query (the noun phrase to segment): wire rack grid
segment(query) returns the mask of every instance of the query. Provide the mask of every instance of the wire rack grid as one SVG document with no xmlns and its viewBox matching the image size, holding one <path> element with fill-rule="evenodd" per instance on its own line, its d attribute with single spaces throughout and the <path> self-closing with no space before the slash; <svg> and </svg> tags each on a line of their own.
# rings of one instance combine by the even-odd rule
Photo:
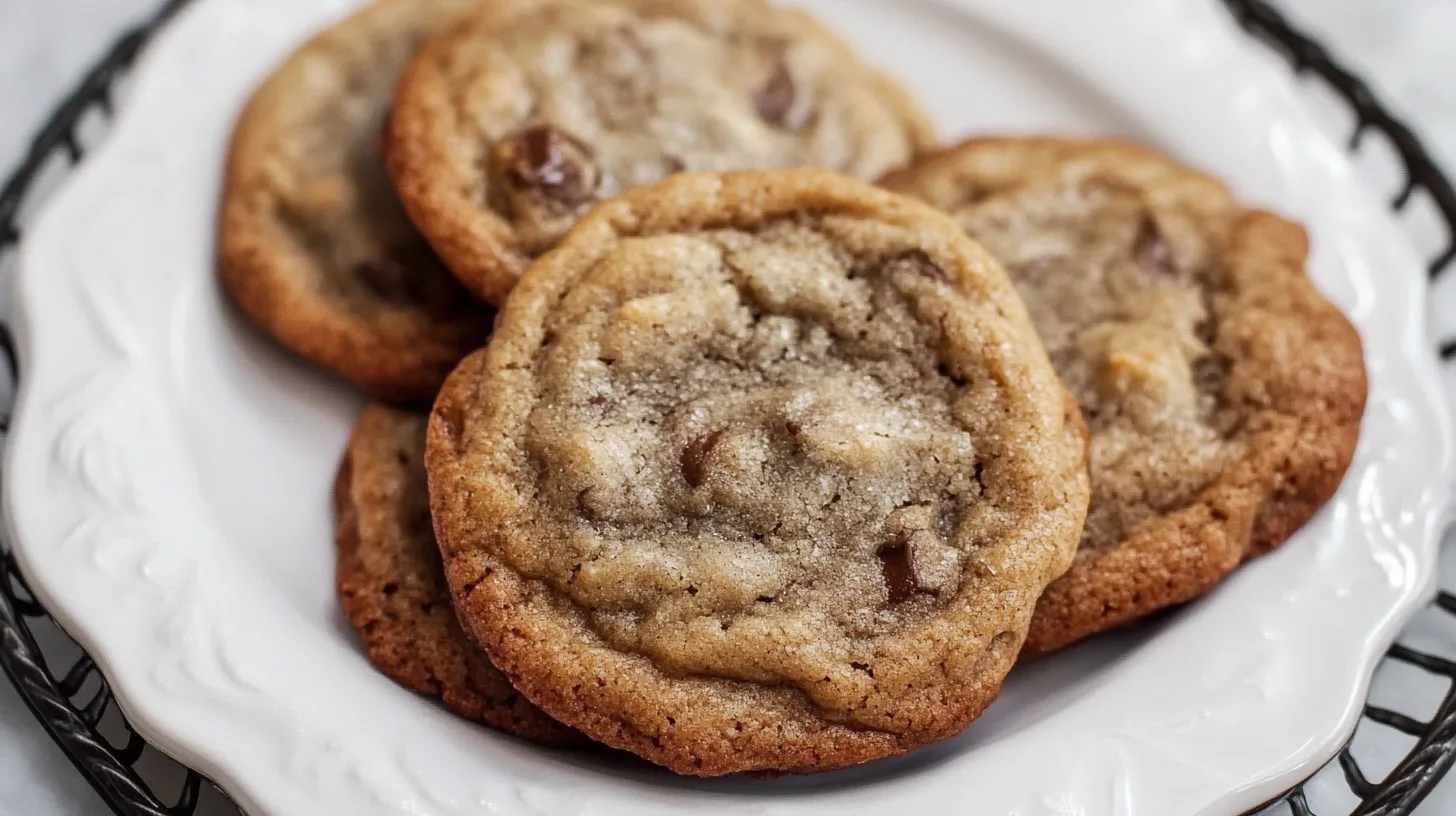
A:
<svg viewBox="0 0 1456 816">
<path fill-rule="evenodd" d="M 119 816 L 192 816 L 212 786 L 199 772 L 174 765 L 167 775 L 177 792 L 165 796 L 143 757 L 153 751 L 118 711 L 109 686 L 91 658 L 71 642 L 64 651 L 72 657 L 57 671 L 57 648 L 43 648 L 36 632 L 57 626 L 27 586 L 8 544 L 0 537 L 0 667 L 44 729 L 103 800 Z M 1404 182 L 1390 203 L 1394 212 L 1405 212 L 1418 193 L 1427 196 L 1446 231 L 1447 242 L 1428 267 L 1433 284 L 1456 263 L 1456 191 L 1417 136 L 1388 109 L 1366 83 L 1264 0 L 1223 0 L 1230 13 L 1248 33 L 1282 56 L 1294 72 L 1327 86 L 1355 115 L 1348 146 L 1354 153 L 1372 131 L 1386 137 L 1404 172 Z M 1415 740 L 1404 757 L 1378 781 L 1368 778 L 1348 745 L 1315 779 L 1338 774 L 1355 804 L 1340 811 L 1349 816 L 1407 816 L 1456 763 L 1456 659 L 1396 643 L 1384 660 L 1411 666 L 1445 683 L 1445 691 L 1432 716 L 1422 719 L 1386 707 L 1366 704 L 1360 727 L 1390 728 Z M 152 37 L 191 0 L 167 0 L 151 17 L 124 33 L 63 100 L 33 139 L 24 160 L 0 189 L 0 266 L 21 239 L 21 211 L 35 193 L 37 178 L 58 155 L 73 166 L 86 154 L 80 132 L 83 119 L 97 112 L 110 118 L 116 86 Z M 1305 783 L 1258 810 L 1300 816 L 1335 816 L 1312 808 Z M 9 328 L 0 321 L 0 379 L 8 377 L 10 394 L 21 377 Z M 1456 595 L 1442 590 L 1432 606 L 1456 626 Z M 9 431 L 9 398 L 0 403 L 0 436 Z M 1438 345 L 1442 359 L 1456 358 L 1455 337 Z"/>
</svg>

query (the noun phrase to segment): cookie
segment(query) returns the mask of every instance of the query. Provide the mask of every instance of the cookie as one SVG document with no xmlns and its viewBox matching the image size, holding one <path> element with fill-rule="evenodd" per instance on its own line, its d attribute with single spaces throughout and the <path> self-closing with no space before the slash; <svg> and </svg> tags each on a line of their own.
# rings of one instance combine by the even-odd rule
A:
<svg viewBox="0 0 1456 816">
<path fill-rule="evenodd" d="M 399 71 L 423 36 L 474 4 L 471 0 L 379 0 L 302 46 L 257 90 L 238 121 L 231 145 L 220 222 L 220 275 L 227 291 L 250 319 L 292 351 L 328 369 L 382 400 L 427 402 L 459 359 L 485 342 L 492 314 L 451 277 L 410 223 L 392 190 L 379 148 L 379 134 Z"/>
<path fill-rule="evenodd" d="M 453 372 L 431 413 L 426 456 L 435 524 L 460 622 L 526 695 L 555 718 L 685 775 L 827 770 L 890 755 L 960 732 L 994 697 L 1021 646 L 1038 595 L 1070 563 L 1088 502 L 1085 428 L 1004 273 L 982 249 L 932 208 L 824 170 L 680 174 L 602 205 L 526 273 L 506 303 L 490 344 Z"/>
<path fill-rule="evenodd" d="M 386 157 L 405 206 L 447 264 L 470 289 L 489 302 L 500 303 L 529 259 L 547 250 L 596 202 L 677 172 L 808 166 L 829 168 L 871 180 L 935 142 L 928 120 L 903 90 L 858 58 L 848 46 L 802 12 L 777 8 L 759 0 L 499 0 L 482 5 L 471 18 L 428 42 L 404 72 L 390 124 Z"/>
<path fill-rule="evenodd" d="M 1009 269 L 1063 380 L 1077 397 L 1091 429 L 1093 495 L 1085 532 L 1072 570 L 1048 589 L 1039 606 L 1026 646 L 1028 654 L 1042 653 L 1201 595 L 1246 560 L 1281 544 L 1332 496 L 1353 456 L 1367 390 L 1360 338 L 1344 316 L 1320 295 L 1304 272 L 1309 243 L 1303 229 L 1273 214 L 1242 207 L 1222 184 L 1131 142 L 983 138 L 948 150 L 883 180 L 886 187 L 921 197 L 947 211 Z"/>
<path fill-rule="evenodd" d="M 544 745 L 577 745 L 587 740 L 579 733 L 550 718 L 513 688 L 505 676 L 466 638 L 453 613 L 431 525 L 424 464 L 426 414 L 367 404 L 353 433 L 335 485 L 338 596 L 347 618 L 360 634 L 373 665 L 406 688 L 438 699 L 456 714 Z"/>
</svg>

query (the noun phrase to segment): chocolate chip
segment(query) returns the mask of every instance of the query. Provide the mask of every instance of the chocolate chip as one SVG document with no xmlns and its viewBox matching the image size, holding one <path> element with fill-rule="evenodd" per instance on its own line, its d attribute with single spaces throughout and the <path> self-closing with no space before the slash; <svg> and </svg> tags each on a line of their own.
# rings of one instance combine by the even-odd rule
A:
<svg viewBox="0 0 1456 816">
<path fill-rule="evenodd" d="M 616 400 L 604 394 L 595 394 L 587 400 L 588 404 L 594 408 L 598 409 L 602 414 L 610 413 L 617 405 Z"/>
<path fill-rule="evenodd" d="M 797 436 L 802 433 L 803 429 L 802 423 L 793 419 L 785 419 L 784 426 L 787 432 L 792 436 Z"/>
<path fill-rule="evenodd" d="M 781 56 L 771 75 L 755 94 L 754 102 L 757 113 L 766 122 L 781 127 L 785 125 L 795 102 L 796 94 L 795 83 L 785 60 Z"/>
<path fill-rule="evenodd" d="M 680 458 L 680 465 L 683 476 L 690 487 L 697 488 L 706 480 L 706 460 L 709 454 L 718 443 L 723 435 L 723 430 L 718 430 L 690 442 L 684 449 Z"/>
<path fill-rule="evenodd" d="M 538 124 L 523 129 L 495 146 L 495 158 L 509 184 L 520 192 L 534 192 L 548 201 L 563 207 L 573 207 L 587 200 L 595 189 L 595 172 L 590 148 L 576 138 L 553 126 Z"/>
<path fill-rule="evenodd" d="M 900 534 L 895 541 L 878 552 L 883 579 L 892 605 L 902 603 L 916 594 L 937 595 L 954 581 L 952 573 L 956 566 L 949 551 L 930 530 L 912 530 Z"/>
<path fill-rule="evenodd" d="M 1177 273 L 1176 264 L 1171 248 L 1156 221 L 1150 216 L 1144 216 L 1140 224 L 1133 251 L 1135 260 L 1139 267 L 1162 276 L 1171 276 Z"/>
<path fill-rule="evenodd" d="M 917 586 L 909 547 L 903 544 L 897 544 L 881 549 L 878 554 L 883 580 L 887 590 L 890 604 L 897 605 L 907 600 L 915 594 Z"/>
</svg>

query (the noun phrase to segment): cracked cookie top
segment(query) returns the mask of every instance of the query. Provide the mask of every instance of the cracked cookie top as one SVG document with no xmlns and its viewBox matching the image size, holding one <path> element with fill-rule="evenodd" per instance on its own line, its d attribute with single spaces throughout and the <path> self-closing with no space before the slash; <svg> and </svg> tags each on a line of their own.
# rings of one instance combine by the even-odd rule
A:
<svg viewBox="0 0 1456 816">
<path fill-rule="evenodd" d="M 528 272 L 506 307 L 490 346 L 453 374 L 435 409 L 428 457 L 436 521 L 462 620 L 535 701 L 562 721 L 685 773 L 824 769 L 891 753 L 958 731 L 991 699 L 1018 648 L 1038 593 L 1068 565 L 1087 503 L 1084 426 L 1046 358 L 1023 307 L 997 264 L 939 213 L 839 175 L 797 170 L 679 176 L 603 206 Z"/>
<path fill-rule="evenodd" d="M 1302 229 L 1272 214 L 1244 208 L 1221 183 L 1130 142 L 1044 139 L 980 139 L 946 150 L 884 180 L 885 185 L 941 206 L 1008 269 L 1063 380 L 1076 396 L 1091 431 L 1092 502 L 1074 568 L 1045 593 L 1026 648 L 1039 653 L 1203 593 L 1247 558 L 1279 544 L 1321 506 L 1335 489 L 1353 454 L 1367 388 L 1359 338 L 1344 317 L 1316 291 L 1303 271 L 1309 244 Z"/>
<path fill-rule="evenodd" d="M 413 217 L 467 287 L 499 304 L 528 259 L 548 250 L 584 212 L 600 200 L 677 172 L 815 166 L 870 179 L 909 160 L 934 141 L 927 120 L 906 94 L 805 14 L 754 0 L 506 0 L 484 4 L 469 20 L 426 44 L 401 81 L 387 149 L 392 170 Z"/>
</svg>

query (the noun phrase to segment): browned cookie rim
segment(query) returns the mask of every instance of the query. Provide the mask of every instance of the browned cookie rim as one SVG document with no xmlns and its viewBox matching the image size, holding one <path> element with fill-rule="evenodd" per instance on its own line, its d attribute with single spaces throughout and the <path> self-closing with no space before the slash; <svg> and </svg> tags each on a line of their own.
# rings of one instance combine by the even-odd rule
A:
<svg viewBox="0 0 1456 816">
<path fill-rule="evenodd" d="M 504 307 L 492 345 L 466 359 L 446 383 L 431 415 L 426 457 L 435 522 L 462 623 L 520 689 L 555 717 L 614 747 L 624 748 L 680 773 L 709 776 L 739 771 L 811 771 L 832 769 L 891 755 L 957 733 L 993 699 L 1022 642 L 1021 627 L 1029 623 L 1031 603 L 1019 611 L 1013 628 L 994 639 L 967 673 L 984 682 L 940 689 L 939 707 L 927 706 L 917 730 L 901 733 L 852 727 L 825 719 L 798 690 L 708 677 L 670 677 L 642 656 L 614 651 L 583 623 L 571 602 L 519 574 L 488 550 L 489 542 L 516 523 L 515 499 L 500 500 L 471 484 L 461 451 L 491 434 L 471 435 L 471 426 L 490 427 L 511 384 L 528 389 L 545 314 L 579 276 L 622 237 L 698 227 L 753 224 L 798 213 L 842 213 L 916 227 L 924 248 L 963 290 L 995 304 L 1011 332 L 1041 354 L 1024 309 L 997 266 L 945 216 L 914 202 L 826 171 L 801 170 L 677 176 L 603 204 L 577 226 L 562 244 L 533 265 Z M 1085 427 L 1043 355 L 1025 361 L 1035 387 L 1059 394 L 1055 412 L 1038 403 L 1049 450 L 1067 445 L 1066 469 L 1054 478 L 1069 485 L 1062 506 L 1042 518 L 1065 518 L 1066 543 L 1047 542 L 1045 581 L 1065 569 L 1086 502 Z M 487 453 L 471 467 L 505 469 L 504 458 Z M 991 575 L 977 580 L 1000 588 L 1010 577 Z M 709 696 L 733 702 L 720 709 L 701 703 Z M 1048 520 L 1047 536 L 1062 528 Z"/>
<path fill-rule="evenodd" d="M 1125 539 L 1092 555 L 1085 553 L 1042 597 L 1025 646 L 1025 656 L 1047 653 L 1101 631 L 1128 624 L 1156 611 L 1200 597 L 1247 560 L 1280 546 L 1332 497 L 1353 457 L 1368 389 L 1359 335 L 1343 314 L 1320 294 L 1304 271 L 1309 251 L 1306 231 L 1277 215 L 1236 205 L 1220 181 L 1186 168 L 1143 144 L 1117 139 L 1082 141 L 1049 137 L 986 137 L 951 146 L 881 180 L 889 188 L 922 196 L 932 183 L 942 193 L 958 187 L 970 201 L 1025 188 L 1040 181 L 1063 182 L 1081 174 L 1117 181 L 1151 198 L 1181 201 L 1183 186 L 1219 189 L 1229 211 L 1201 213 L 1228 221 L 1228 235 L 1217 251 L 1230 283 L 1217 302 L 1213 350 L 1230 363 L 1229 378 L 1252 383 L 1243 396 L 1249 415 L 1239 430 L 1249 451 L 1183 508 L 1146 523 Z M 1246 313 L 1257 329 L 1233 319 Z M 1126 579 L 1109 586 L 1107 575 Z M 1227 384 L 1220 402 L 1229 400 Z"/>
<path fill-rule="evenodd" d="M 459 44 L 549 4 L 569 4 L 579 0 L 493 0 L 454 26 L 429 40 L 405 69 L 386 129 L 386 161 L 405 207 L 442 259 L 468 289 L 485 301 L 499 306 L 531 260 L 517 245 L 511 225 L 491 208 L 474 199 L 454 175 L 439 173 L 440 164 L 452 153 L 449 143 L 460 119 L 458 106 L 453 104 L 456 83 L 450 80 L 452 53 Z M 759 13 L 792 16 L 837 52 L 875 87 L 901 118 L 918 154 L 940 144 L 932 122 L 907 91 L 877 69 L 864 63 L 847 42 L 801 11 L 774 6 L 760 0 L 726 0 L 735 3 L 758 6 Z M 461 172 L 483 172 L 482 168 L 472 167 Z"/>
<path fill-rule="evenodd" d="M 378 564 L 367 553 L 391 549 L 396 539 L 409 536 L 403 516 L 410 479 L 424 480 L 422 460 L 406 461 L 400 434 L 419 432 L 419 455 L 423 454 L 424 415 L 372 403 L 365 406 L 352 433 L 333 488 L 336 523 L 336 588 L 342 611 L 361 638 L 372 665 L 402 686 L 425 696 L 434 697 L 455 714 L 542 745 L 575 746 L 590 743 L 585 736 L 549 717 L 511 686 L 506 676 L 490 665 L 486 656 L 465 653 L 476 648 L 455 620 L 443 574 L 429 575 L 386 558 L 384 574 L 370 567 Z M 421 600 L 432 608 L 418 611 L 426 618 L 422 626 L 400 617 L 401 605 L 417 609 Z M 411 472 L 411 464 L 421 469 L 418 474 Z"/>
<path fill-rule="evenodd" d="M 351 312 L 331 296 L 309 285 L 315 276 L 308 254 L 279 224 L 278 203 L 267 191 L 266 179 L 276 174 L 274 145 L 298 117 L 298 87 L 308 87 L 307 73 L 322 54 L 340 60 L 357 58 L 359 38 L 375 42 L 398 35 L 399 29 L 411 27 L 416 8 L 429 0 L 384 0 L 372 3 L 304 43 L 258 87 L 237 120 L 230 144 L 218 222 L 218 271 L 225 289 L 247 317 L 289 350 L 387 402 L 427 402 L 458 360 L 481 344 L 490 327 L 490 313 L 482 304 L 478 314 L 463 315 L 446 324 L 423 308 L 393 310 L 390 319 L 409 313 L 408 323 L 385 323 Z"/>
</svg>

